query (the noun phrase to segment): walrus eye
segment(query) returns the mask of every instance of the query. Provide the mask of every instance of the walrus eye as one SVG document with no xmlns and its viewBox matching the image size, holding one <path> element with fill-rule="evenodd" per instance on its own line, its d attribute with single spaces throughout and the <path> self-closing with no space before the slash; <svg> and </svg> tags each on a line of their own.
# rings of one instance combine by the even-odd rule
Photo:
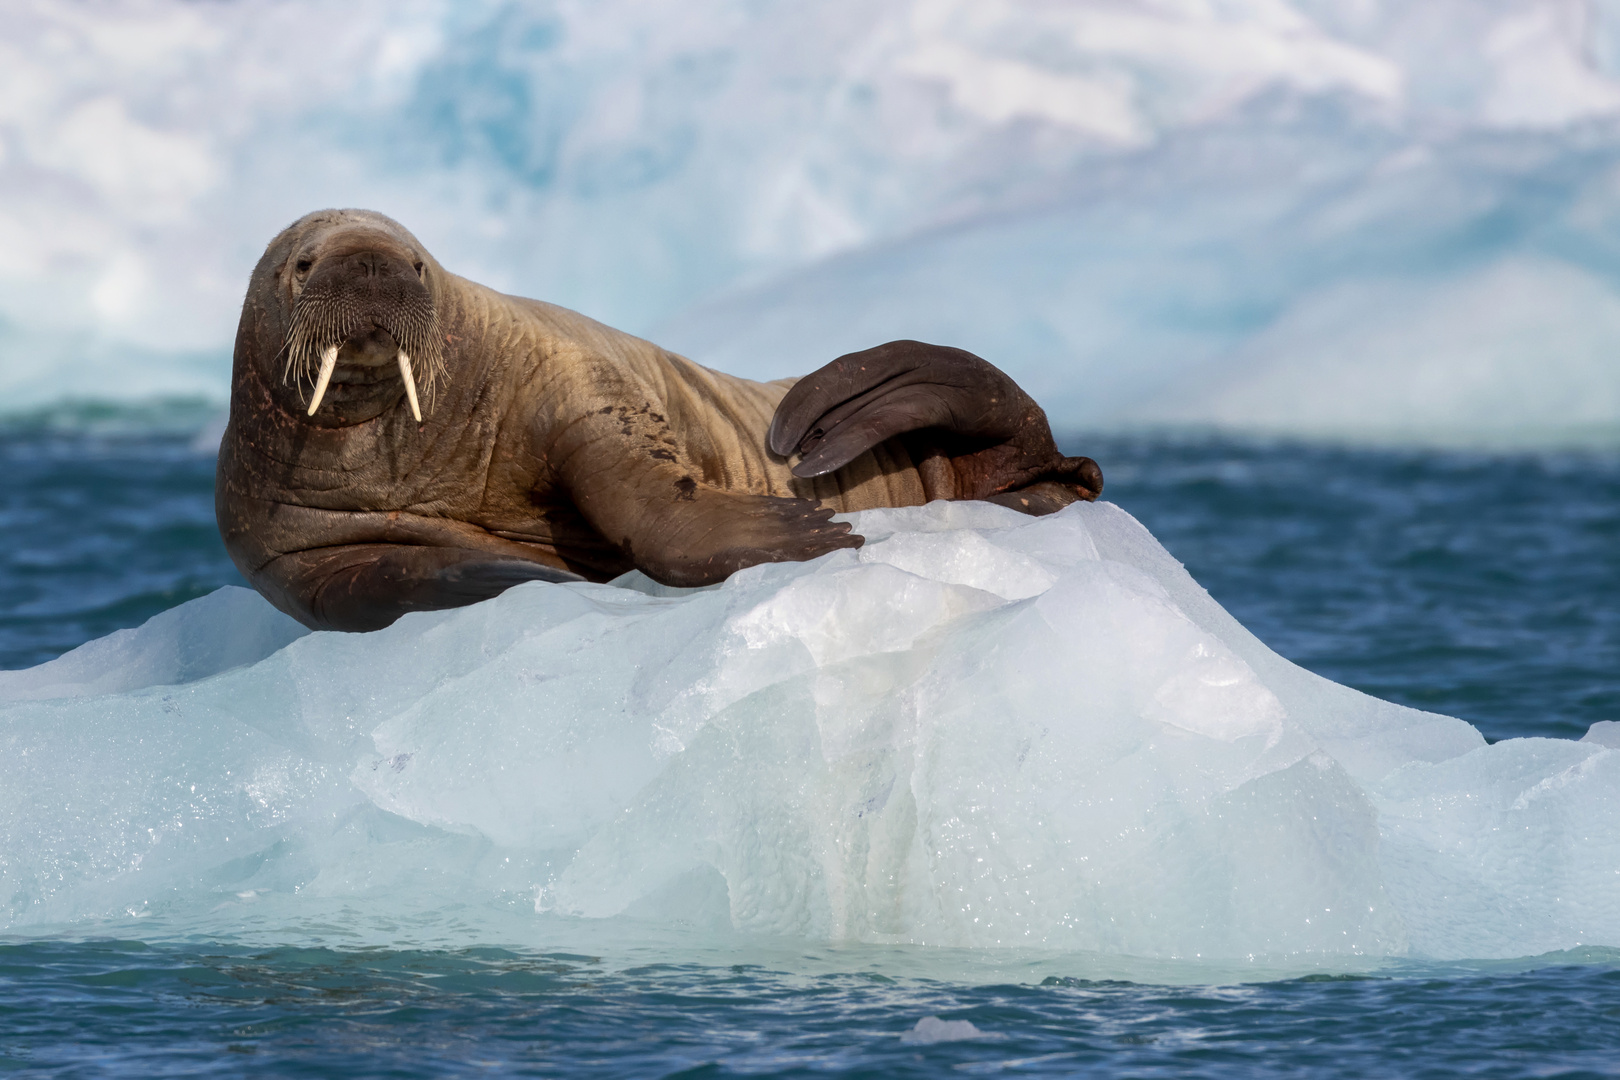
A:
<svg viewBox="0 0 1620 1080">
<path fill-rule="evenodd" d="M 303 258 L 297 261 L 295 265 L 296 271 L 301 274 L 308 273 L 312 265 L 311 259 Z"/>
<path fill-rule="evenodd" d="M 423 275 L 424 264 L 419 261 L 414 264 L 414 268 L 420 279 Z"/>
</svg>

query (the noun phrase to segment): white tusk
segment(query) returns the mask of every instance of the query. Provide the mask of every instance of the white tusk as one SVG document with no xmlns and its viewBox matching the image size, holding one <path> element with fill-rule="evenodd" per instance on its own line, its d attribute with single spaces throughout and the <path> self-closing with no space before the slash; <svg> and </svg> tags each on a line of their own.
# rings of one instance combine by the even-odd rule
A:
<svg viewBox="0 0 1620 1080">
<path fill-rule="evenodd" d="M 331 378 L 335 369 L 336 360 L 339 349 L 338 345 L 330 345 L 322 352 L 322 361 L 312 401 L 308 407 L 307 415 L 313 416 L 318 408 L 327 390 Z"/>
<path fill-rule="evenodd" d="M 410 359 L 402 348 L 398 353 L 398 364 L 405 387 L 410 406 L 415 419 L 419 425 L 422 421 L 422 417 Z"/>
</svg>

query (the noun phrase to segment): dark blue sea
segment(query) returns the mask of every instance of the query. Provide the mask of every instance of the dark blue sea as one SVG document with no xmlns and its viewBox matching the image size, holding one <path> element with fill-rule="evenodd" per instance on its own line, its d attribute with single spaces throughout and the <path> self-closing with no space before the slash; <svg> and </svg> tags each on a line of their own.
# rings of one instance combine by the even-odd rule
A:
<svg viewBox="0 0 1620 1080">
<path fill-rule="evenodd" d="M 727 950 L 584 938 L 533 948 L 378 948 L 359 943 L 296 947 L 248 937 L 214 938 L 159 925 L 143 940 L 94 937 L 0 938 L 0 1073 L 31 1076 L 589 1076 L 872 1075 L 1580 1077 L 1620 1075 L 1620 950 L 1597 948 L 1507 961 L 1438 963 L 1407 961 L 1272 978 L 1169 966 L 1122 968 L 1092 956 L 1027 963 L 988 952 L 767 943 Z M 1280 654 L 1328 678 L 1390 700 L 1468 719 L 1491 740 L 1534 735 L 1578 739 L 1594 721 L 1620 720 L 1620 455 L 1612 451 L 1507 453 L 1366 449 L 1197 438 L 1072 439 L 1105 467 L 1108 496 L 1142 521 L 1224 607 Z M 214 531 L 208 410 L 179 404 L 141 413 L 79 409 L 5 422 L 0 441 L 0 668 L 28 667 L 238 579 Z"/>
</svg>

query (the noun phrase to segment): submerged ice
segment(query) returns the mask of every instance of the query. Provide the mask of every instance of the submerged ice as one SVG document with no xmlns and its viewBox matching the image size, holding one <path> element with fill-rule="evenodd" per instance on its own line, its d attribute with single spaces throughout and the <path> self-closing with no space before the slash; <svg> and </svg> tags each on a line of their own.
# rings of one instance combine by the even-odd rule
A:
<svg viewBox="0 0 1620 1080">
<path fill-rule="evenodd" d="M 858 514 L 868 545 L 809 563 L 756 566 L 711 589 L 677 592 L 633 574 L 611 585 L 526 585 L 473 608 L 411 616 L 375 635 L 308 633 L 246 590 L 226 589 L 29 671 L 0 673 L 0 917 L 12 935 L 160 912 L 179 927 L 253 910 L 294 929 L 309 910 L 330 921 L 411 914 L 474 925 L 480 911 L 519 911 L 527 921 L 622 918 L 799 939 L 1097 951 L 1150 957 L 1521 956 L 1583 944 L 1620 945 L 1620 741 L 1597 729 L 1583 742 L 1522 738 L 1489 745 L 1467 723 L 1382 702 L 1310 674 L 1272 653 L 1217 605 L 1133 518 L 1109 504 L 1081 505 L 1039 520 L 980 503 Z"/>
</svg>

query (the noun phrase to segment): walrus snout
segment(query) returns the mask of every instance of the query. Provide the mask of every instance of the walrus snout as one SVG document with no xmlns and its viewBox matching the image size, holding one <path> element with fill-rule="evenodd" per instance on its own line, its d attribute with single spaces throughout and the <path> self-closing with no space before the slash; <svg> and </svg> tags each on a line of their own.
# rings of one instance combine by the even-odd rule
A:
<svg viewBox="0 0 1620 1080">
<path fill-rule="evenodd" d="M 395 362 L 412 412 L 418 423 L 423 420 L 415 375 L 419 364 L 430 398 L 443 369 L 437 313 L 424 270 L 424 261 L 416 252 L 373 230 L 358 230 L 352 234 L 327 237 L 317 250 L 302 253 L 294 264 L 293 307 L 286 343 L 287 365 L 285 377 L 302 382 L 313 377 L 314 385 L 307 412 L 312 417 L 319 408 L 339 360 L 371 367 Z"/>
</svg>

